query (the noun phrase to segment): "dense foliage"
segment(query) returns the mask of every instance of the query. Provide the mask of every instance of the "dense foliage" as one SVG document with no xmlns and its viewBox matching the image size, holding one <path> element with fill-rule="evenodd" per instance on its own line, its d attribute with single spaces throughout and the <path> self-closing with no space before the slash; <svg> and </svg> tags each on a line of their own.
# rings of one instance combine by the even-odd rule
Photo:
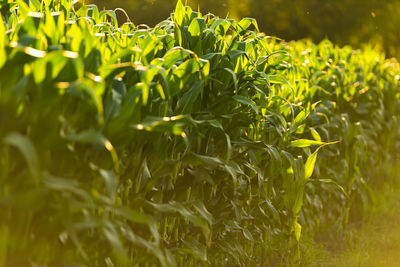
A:
<svg viewBox="0 0 400 267">
<path fill-rule="evenodd" d="M 396 0 L 300 0 L 221 0 L 217 1 L 207 0 L 186 0 L 185 2 L 195 10 L 200 6 L 203 12 L 216 14 L 221 17 L 227 17 L 238 19 L 245 17 L 254 17 L 258 22 L 261 30 L 273 36 L 277 36 L 287 40 L 296 40 L 310 37 L 315 43 L 327 38 L 336 44 L 343 45 L 351 45 L 355 47 L 361 47 L 366 43 L 381 46 L 389 56 L 400 56 L 400 36 L 398 29 L 400 14 L 400 2 Z M 118 7 L 123 7 L 135 23 L 144 23 L 152 25 L 169 16 L 170 11 L 174 6 L 177 0 L 115 0 L 111 1 L 101 0 L 92 0 L 91 2 L 97 3 L 100 7 L 108 9 Z"/>
<path fill-rule="evenodd" d="M 0 34 L 0 265 L 15 266 L 38 264 L 45 266 L 131 266 L 264 265 L 268 262 L 296 265 L 301 255 L 302 234 L 334 222 L 345 226 L 355 200 L 367 201 L 372 195 L 370 184 L 376 182 L 367 175 L 378 164 L 391 160 L 399 145 L 399 64 L 372 50 L 354 51 L 348 47 L 340 48 L 327 41 L 317 45 L 301 42 L 283 43 L 259 33 L 256 21 L 252 19 L 237 21 L 201 14 L 179 3 L 171 17 L 152 28 L 137 26 L 130 22 L 118 24 L 115 11 L 99 11 L 95 5 L 75 6 L 68 0 L 58 1 L 18 0 L 2 4 Z"/>
</svg>

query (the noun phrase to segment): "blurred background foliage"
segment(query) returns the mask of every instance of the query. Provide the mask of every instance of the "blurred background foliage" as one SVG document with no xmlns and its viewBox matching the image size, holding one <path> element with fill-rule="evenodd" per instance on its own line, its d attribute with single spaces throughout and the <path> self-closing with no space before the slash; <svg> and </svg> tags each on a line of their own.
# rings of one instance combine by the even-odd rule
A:
<svg viewBox="0 0 400 267">
<path fill-rule="evenodd" d="M 318 42 L 325 38 L 329 39 L 339 45 L 349 44 L 356 48 L 361 47 L 366 44 L 377 46 L 384 50 L 388 56 L 400 57 L 400 0 L 394 0 L 217 0 L 187 0 L 186 4 L 195 9 L 200 8 L 203 13 L 212 13 L 221 17 L 228 17 L 238 19 L 242 17 L 252 17 L 256 18 L 262 31 L 269 35 L 277 36 L 286 40 L 296 40 L 310 37 L 314 42 Z M 136 24 L 145 24 L 152 26 L 168 17 L 176 4 L 176 0 L 93 0 L 100 8 L 111 9 L 121 7 L 127 11 L 132 21 Z"/>
</svg>

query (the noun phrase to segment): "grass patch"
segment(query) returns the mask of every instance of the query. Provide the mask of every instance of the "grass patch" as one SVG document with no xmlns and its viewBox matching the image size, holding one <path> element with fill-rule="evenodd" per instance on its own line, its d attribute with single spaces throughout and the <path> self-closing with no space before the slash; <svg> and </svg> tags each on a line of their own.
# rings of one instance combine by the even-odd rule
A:
<svg viewBox="0 0 400 267">
<path fill-rule="evenodd" d="M 346 227 L 340 231 L 333 229 L 328 233 L 321 233 L 316 237 L 317 242 L 310 240 L 305 248 L 305 250 L 302 266 L 322 266 L 329 267 L 338 266 L 342 267 L 361 266 L 377 267 L 382 266 L 398 266 L 400 259 L 400 227 L 399 223 L 400 219 L 400 215 L 398 211 L 400 208 L 400 190 L 399 175 L 400 167 L 395 163 L 377 167 L 374 174 L 386 181 L 376 186 L 375 197 L 375 203 L 369 203 L 364 211 L 364 218 L 358 221 L 350 222 Z M 356 208 L 363 209 L 360 205 Z"/>
</svg>

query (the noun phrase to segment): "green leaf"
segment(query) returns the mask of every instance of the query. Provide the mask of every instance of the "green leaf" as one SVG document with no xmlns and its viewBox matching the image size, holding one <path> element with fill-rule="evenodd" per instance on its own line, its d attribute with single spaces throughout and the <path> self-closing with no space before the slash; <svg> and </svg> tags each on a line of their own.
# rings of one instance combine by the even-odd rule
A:
<svg viewBox="0 0 400 267">
<path fill-rule="evenodd" d="M 331 179 L 318 179 L 319 182 L 323 183 L 332 184 L 338 187 L 346 196 L 346 197 L 350 197 L 349 196 L 345 189 L 340 184 L 335 181 Z"/>
<path fill-rule="evenodd" d="M 280 75 L 268 75 L 268 80 L 270 83 L 281 84 L 285 84 L 290 85 L 286 78 L 284 76 Z"/>
<path fill-rule="evenodd" d="M 107 22 L 109 17 L 111 19 L 112 25 L 115 29 L 118 29 L 118 20 L 116 14 L 114 10 L 103 10 L 99 12 L 99 18 L 100 22 Z"/>
<path fill-rule="evenodd" d="M 66 136 L 66 139 L 72 141 L 83 143 L 88 143 L 98 145 L 104 147 L 107 141 L 103 134 L 98 131 L 91 129 L 93 130 L 87 130 L 80 133 L 74 134 L 70 134 Z"/>
<path fill-rule="evenodd" d="M 296 147 L 303 148 L 308 147 L 312 145 L 322 145 L 326 144 L 326 143 L 319 141 L 304 139 L 300 139 L 292 141 L 291 142 L 291 146 Z"/>
<path fill-rule="evenodd" d="M 234 100 L 242 104 L 249 105 L 250 105 L 250 107 L 254 110 L 257 115 L 259 111 L 257 106 L 252 100 L 247 98 L 240 95 L 236 95 L 232 97 Z"/>
<path fill-rule="evenodd" d="M 229 57 L 231 61 L 235 61 L 238 58 L 243 55 L 247 57 L 247 52 L 242 50 L 232 50 L 228 52 L 227 51 L 226 56 L 228 56 Z"/>
<path fill-rule="evenodd" d="M 305 177 L 306 181 L 311 177 L 314 170 L 315 165 L 317 157 L 318 151 L 320 149 L 318 149 L 308 157 L 305 164 Z"/>
<path fill-rule="evenodd" d="M 82 189 L 82 187 L 79 183 L 79 182 L 73 179 L 67 179 L 59 177 L 56 177 L 48 173 L 44 173 L 43 179 L 43 183 L 46 187 L 47 188 L 58 191 L 63 192 L 69 192 L 74 194 L 87 201 L 91 201 L 92 199 L 89 193 Z"/>
<path fill-rule="evenodd" d="M 36 150 L 34 146 L 30 140 L 26 137 L 18 133 L 13 132 L 7 135 L 3 140 L 6 144 L 16 147 L 22 154 L 24 157 L 26 161 L 31 174 L 37 184 L 39 184 L 40 170 L 39 161 Z"/>
<path fill-rule="evenodd" d="M 225 70 L 231 74 L 232 76 L 235 89 L 236 90 L 238 89 L 238 85 L 237 76 L 235 72 L 229 68 L 224 68 L 224 70 Z"/>
<path fill-rule="evenodd" d="M 168 51 L 164 56 L 164 61 L 163 66 L 168 69 L 172 67 L 173 65 L 178 63 L 178 61 L 184 61 L 187 56 L 191 54 L 194 54 L 189 50 L 187 50 L 180 47 L 174 47 L 174 48 Z"/>
<path fill-rule="evenodd" d="M 153 217 L 145 215 L 139 212 L 123 206 L 118 206 L 116 205 L 112 207 L 113 211 L 115 214 L 123 217 L 134 223 L 145 225 L 155 224 L 156 223 L 153 218 Z"/>
<path fill-rule="evenodd" d="M 194 238 L 190 236 L 188 236 L 188 240 L 182 240 L 182 241 L 189 249 L 185 250 L 188 252 L 193 255 L 200 260 L 206 262 L 207 260 L 207 247 Z"/>
<path fill-rule="evenodd" d="M 197 107 L 195 105 L 197 101 L 204 86 L 204 82 L 203 80 L 201 81 L 195 82 L 191 87 L 178 101 L 177 106 L 177 110 L 182 114 L 188 114 L 192 113 L 193 108 Z"/>
<path fill-rule="evenodd" d="M 310 131 L 312 135 L 315 140 L 321 142 L 321 137 L 317 131 L 313 128 L 310 128 Z"/>
<path fill-rule="evenodd" d="M 259 31 L 258 25 L 256 20 L 253 18 L 244 18 L 237 24 L 239 25 L 241 30 L 244 31 L 246 31 L 251 25 L 255 25 L 254 26 L 257 32 L 258 31 Z"/>
<path fill-rule="evenodd" d="M 182 25 L 183 23 L 186 12 L 184 5 L 183 5 L 181 0 L 178 0 L 173 16 L 174 21 L 176 22 L 179 27 L 184 26 Z"/>
<path fill-rule="evenodd" d="M 219 166 L 223 165 L 223 161 L 221 160 L 217 157 L 211 157 L 197 154 L 192 152 L 185 155 L 185 156 L 183 159 L 185 163 L 190 164 L 195 166 L 198 165 L 208 165 L 214 167 L 221 167 Z"/>
<path fill-rule="evenodd" d="M 0 15 L 0 70 L 7 60 L 7 55 L 5 49 L 6 41 L 5 28 L 3 20 L 2 15 Z"/>
<path fill-rule="evenodd" d="M 183 131 L 182 127 L 186 122 L 188 120 L 185 116 L 181 115 L 180 116 L 166 117 L 161 118 L 159 117 L 148 116 L 145 118 L 141 124 L 136 124 L 131 126 L 131 128 L 142 131 L 142 130 L 152 132 L 156 132 L 163 133 L 167 132 L 171 133 L 175 135 L 182 135 Z"/>
<path fill-rule="evenodd" d="M 203 18 L 195 18 L 190 24 L 188 30 L 191 36 L 201 36 L 201 35 L 204 30 L 206 26 L 205 23 L 205 19 Z"/>
<path fill-rule="evenodd" d="M 293 122 L 293 126 L 296 130 L 297 128 L 297 127 L 303 123 L 305 119 L 309 116 L 309 112 L 306 112 L 306 110 L 302 110 L 295 118 L 295 120 Z"/>
<path fill-rule="evenodd" d="M 195 208 L 204 219 L 206 219 L 209 224 L 212 225 L 214 220 L 213 216 L 207 209 L 202 201 L 199 200 L 195 202 L 194 205 Z"/>
<path fill-rule="evenodd" d="M 295 237 L 298 242 L 300 241 L 301 234 L 302 228 L 302 226 L 296 221 L 295 220 L 294 227 Z"/>
<path fill-rule="evenodd" d="M 151 83 L 155 76 L 159 73 L 159 69 L 156 67 L 150 67 L 140 72 L 141 76 L 142 84 L 142 100 L 144 105 L 148 104 L 147 103 L 150 91 L 150 87 Z"/>
<path fill-rule="evenodd" d="M 254 241 L 254 237 L 253 236 L 249 230 L 245 228 L 243 228 L 242 231 L 245 238 L 250 241 Z"/>
</svg>

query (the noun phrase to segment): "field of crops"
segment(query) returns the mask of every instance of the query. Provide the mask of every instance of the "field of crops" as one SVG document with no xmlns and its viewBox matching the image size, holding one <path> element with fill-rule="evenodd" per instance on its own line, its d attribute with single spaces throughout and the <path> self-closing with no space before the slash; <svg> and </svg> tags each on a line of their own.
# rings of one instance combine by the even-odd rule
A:
<svg viewBox="0 0 400 267">
<path fill-rule="evenodd" d="M 302 239 L 327 226 L 343 227 L 361 211 L 363 203 L 373 202 L 373 186 L 384 182 L 372 174 L 377 165 L 397 160 L 400 147 L 400 68 L 398 63 L 371 49 L 356 52 L 349 47 L 340 48 L 327 41 L 316 45 L 309 42 L 286 43 L 258 32 L 257 21 L 247 18 L 238 21 L 200 14 L 178 3 L 170 18 L 161 22 L 153 28 L 117 20 L 118 9 L 101 11 L 94 5 L 82 5 L 66 0 L 8 0 L 1 3 L 0 44 L 0 266 L 251 266 L 298 265 L 302 257 Z"/>
</svg>

